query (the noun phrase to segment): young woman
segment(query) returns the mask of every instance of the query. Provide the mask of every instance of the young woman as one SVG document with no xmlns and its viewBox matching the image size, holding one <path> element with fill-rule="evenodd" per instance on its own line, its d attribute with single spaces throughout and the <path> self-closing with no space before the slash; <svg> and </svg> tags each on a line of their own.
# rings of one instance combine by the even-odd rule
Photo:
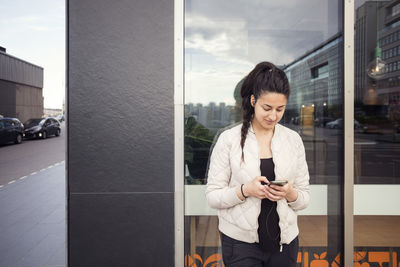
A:
<svg viewBox="0 0 400 267">
<path fill-rule="evenodd" d="M 242 124 L 225 131 L 221 134 L 216 143 L 211 155 L 206 194 L 209 205 L 218 210 L 219 226 L 221 237 L 223 260 L 226 267 L 246 267 L 253 266 L 260 267 L 265 266 L 276 267 L 295 266 L 298 252 L 298 240 L 297 211 L 306 208 L 309 202 L 309 176 L 302 139 L 296 132 L 278 124 L 283 116 L 290 92 L 288 80 L 284 72 L 268 62 L 260 62 L 246 77 L 241 88 L 243 119 Z M 282 185 L 272 184 L 274 180 L 285 183 Z"/>
</svg>

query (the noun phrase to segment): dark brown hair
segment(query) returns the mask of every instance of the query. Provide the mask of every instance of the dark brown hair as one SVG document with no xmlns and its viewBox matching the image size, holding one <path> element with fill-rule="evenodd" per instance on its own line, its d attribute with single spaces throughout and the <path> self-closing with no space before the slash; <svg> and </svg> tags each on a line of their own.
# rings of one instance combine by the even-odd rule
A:
<svg viewBox="0 0 400 267">
<path fill-rule="evenodd" d="M 290 89 L 288 80 L 285 72 L 278 68 L 273 64 L 269 62 L 261 62 L 255 66 L 255 67 L 246 77 L 243 82 L 240 93 L 241 93 L 242 100 L 243 122 L 241 130 L 241 137 L 242 159 L 244 161 L 244 155 L 243 150 L 249 127 L 254 114 L 254 108 L 250 102 L 252 94 L 256 100 L 263 94 L 270 92 L 284 94 L 288 100 L 290 93 Z"/>
</svg>

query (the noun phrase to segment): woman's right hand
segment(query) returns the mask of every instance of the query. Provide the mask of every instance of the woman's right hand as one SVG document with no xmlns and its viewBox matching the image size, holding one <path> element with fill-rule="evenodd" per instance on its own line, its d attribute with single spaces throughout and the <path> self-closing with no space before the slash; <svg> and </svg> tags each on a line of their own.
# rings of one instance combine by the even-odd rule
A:
<svg viewBox="0 0 400 267">
<path fill-rule="evenodd" d="M 252 196 L 257 198 L 262 199 L 266 198 L 266 194 L 265 187 L 267 185 L 262 185 L 261 182 L 263 182 L 267 184 L 269 184 L 269 183 L 268 179 L 264 176 L 256 176 L 252 181 L 248 183 L 243 185 L 243 193 L 244 193 L 246 197 Z"/>
</svg>

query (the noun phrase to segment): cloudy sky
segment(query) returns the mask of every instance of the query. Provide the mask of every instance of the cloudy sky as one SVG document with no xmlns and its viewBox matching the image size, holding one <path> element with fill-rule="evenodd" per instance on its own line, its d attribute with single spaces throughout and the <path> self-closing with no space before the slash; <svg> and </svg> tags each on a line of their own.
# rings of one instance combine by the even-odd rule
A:
<svg viewBox="0 0 400 267">
<path fill-rule="evenodd" d="M 317 46 L 337 33 L 341 27 L 340 24 L 338 0 L 297 0 L 283 1 L 239 0 L 221 1 L 211 0 L 187 0 L 185 18 L 185 93 L 186 103 L 200 103 L 207 104 L 211 101 L 218 103 L 223 102 L 230 104 L 234 104 L 233 91 L 237 83 L 260 61 L 270 61 L 277 65 L 288 64 L 311 49 Z"/>
<path fill-rule="evenodd" d="M 206 104 L 211 101 L 233 103 L 233 90 L 236 85 L 258 62 L 266 60 L 279 65 L 287 64 L 339 31 L 338 0 L 289 0 L 281 1 L 259 0 L 186 0 L 185 27 L 185 53 L 186 102 L 201 103 Z M 44 68 L 44 105 L 48 108 L 62 108 L 65 84 L 65 2 L 61 0 L 41 0 L 37 1 L 19 0 L 0 0 L 0 46 L 6 47 L 8 53 Z M 355 0 L 356 7 L 360 5 L 366 0 Z"/>
<path fill-rule="evenodd" d="M 14 56 L 40 66 L 44 68 L 44 86 L 43 90 L 44 100 L 44 106 L 47 108 L 61 108 L 63 101 L 65 89 L 65 2 L 61 0 L 41 0 L 37 1 L 19 0 L 0 0 L 0 46 L 5 47 L 8 53 Z"/>
</svg>

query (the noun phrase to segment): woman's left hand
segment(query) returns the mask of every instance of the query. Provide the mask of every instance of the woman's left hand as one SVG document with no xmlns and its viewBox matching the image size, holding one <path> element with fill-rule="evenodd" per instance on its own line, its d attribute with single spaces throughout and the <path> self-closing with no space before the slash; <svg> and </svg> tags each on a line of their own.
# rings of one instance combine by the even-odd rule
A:
<svg viewBox="0 0 400 267">
<path fill-rule="evenodd" d="M 270 184 L 265 186 L 265 192 L 266 198 L 267 198 L 272 201 L 277 201 L 282 199 L 285 198 L 290 202 L 295 201 L 297 198 L 297 193 L 290 184 L 291 183 L 288 183 L 282 186 Z"/>
</svg>

